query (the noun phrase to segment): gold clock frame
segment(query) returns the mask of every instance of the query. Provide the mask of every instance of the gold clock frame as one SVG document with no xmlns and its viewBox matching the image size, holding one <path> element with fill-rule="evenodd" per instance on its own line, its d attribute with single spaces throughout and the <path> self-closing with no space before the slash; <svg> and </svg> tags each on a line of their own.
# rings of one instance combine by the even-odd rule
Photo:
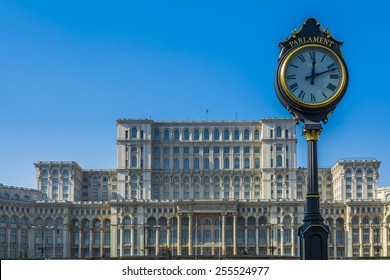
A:
<svg viewBox="0 0 390 280">
<path fill-rule="evenodd" d="M 346 68 L 343 61 L 333 50 L 328 47 L 322 45 L 316 44 L 305 44 L 295 48 L 283 58 L 283 59 L 280 63 L 279 80 L 283 90 L 291 101 L 297 104 L 306 108 L 310 108 L 314 109 L 321 108 L 325 107 L 332 103 L 340 97 L 345 90 L 346 85 L 347 81 L 347 73 Z M 289 90 L 286 81 L 285 76 L 286 68 L 288 63 L 295 54 L 306 48 L 312 48 L 323 49 L 330 53 L 337 61 L 341 67 L 340 71 L 341 75 L 341 84 L 339 88 L 335 94 L 329 99 L 325 101 L 319 103 L 313 104 L 303 102 L 295 97 Z"/>
</svg>

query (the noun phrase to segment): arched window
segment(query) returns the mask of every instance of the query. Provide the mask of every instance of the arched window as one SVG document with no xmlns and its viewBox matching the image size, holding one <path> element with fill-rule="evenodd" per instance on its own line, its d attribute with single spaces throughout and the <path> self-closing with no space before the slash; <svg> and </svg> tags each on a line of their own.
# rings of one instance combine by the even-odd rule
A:
<svg viewBox="0 0 390 280">
<path fill-rule="evenodd" d="M 229 158 L 225 158 L 224 161 L 224 169 L 229 169 L 230 167 L 230 162 Z"/>
<path fill-rule="evenodd" d="M 220 162 L 218 158 L 216 159 L 214 159 L 214 169 L 216 170 L 220 169 Z"/>
<path fill-rule="evenodd" d="M 340 218 L 339 217 L 336 221 L 336 226 L 341 227 L 344 225 L 344 220 Z"/>
<path fill-rule="evenodd" d="M 100 227 L 100 220 L 96 219 L 95 221 L 94 219 L 93 226 L 96 227 Z"/>
<path fill-rule="evenodd" d="M 363 225 L 369 225 L 369 218 L 365 217 L 364 217 L 362 221 Z"/>
<path fill-rule="evenodd" d="M 224 132 L 224 137 L 223 135 L 224 139 L 225 140 L 229 140 L 230 136 L 230 133 L 228 129 L 225 129 Z"/>
<path fill-rule="evenodd" d="M 240 167 L 240 159 L 239 158 L 235 158 L 234 161 L 234 169 L 239 169 Z"/>
<path fill-rule="evenodd" d="M 370 168 L 368 169 L 367 170 L 367 174 L 373 174 L 373 170 Z"/>
<path fill-rule="evenodd" d="M 249 169 L 250 167 L 250 159 L 249 158 L 245 158 L 244 161 L 244 167 L 245 169 Z"/>
<path fill-rule="evenodd" d="M 259 225 L 264 225 L 262 226 L 267 225 L 267 218 L 265 217 L 260 217 L 259 221 Z"/>
<path fill-rule="evenodd" d="M 183 136 L 185 141 L 188 141 L 189 139 L 189 134 L 190 134 L 188 129 L 185 129 L 184 131 L 184 135 Z"/>
<path fill-rule="evenodd" d="M 333 219 L 329 218 L 325 220 L 325 225 L 329 226 L 333 226 Z"/>
<path fill-rule="evenodd" d="M 199 165 L 199 158 L 194 158 L 194 164 L 193 168 L 196 170 L 199 170 L 200 166 Z"/>
<path fill-rule="evenodd" d="M 277 167 L 282 167 L 283 159 L 282 161 L 282 156 L 278 155 L 280 156 L 277 156 Z"/>
<path fill-rule="evenodd" d="M 63 176 L 67 176 L 65 177 L 69 176 L 70 173 L 68 169 L 64 169 L 63 172 Z"/>
<path fill-rule="evenodd" d="M 131 131 L 131 135 L 132 139 L 136 139 L 137 137 L 137 128 L 135 127 L 133 127 Z"/>
<path fill-rule="evenodd" d="M 278 138 L 282 137 L 282 131 L 281 127 L 277 127 L 276 132 L 276 137 Z"/>
<path fill-rule="evenodd" d="M 183 169 L 185 170 L 189 170 L 189 159 L 187 158 L 185 158 L 183 164 Z"/>
<path fill-rule="evenodd" d="M 347 174 L 352 174 L 352 170 L 349 168 L 344 172 Z"/>
<path fill-rule="evenodd" d="M 45 177 L 48 176 L 48 171 L 49 170 L 45 169 L 41 171 L 41 175 Z"/>
<path fill-rule="evenodd" d="M 249 140 L 250 138 L 250 134 L 248 129 L 245 129 L 244 134 L 244 140 Z"/>
<path fill-rule="evenodd" d="M 125 217 L 123 220 L 123 225 L 130 225 L 131 224 L 131 220 L 130 217 Z"/>
<path fill-rule="evenodd" d="M 255 168 L 258 169 L 260 168 L 260 158 L 255 158 Z"/>
<path fill-rule="evenodd" d="M 255 140 L 259 140 L 260 136 L 259 130 L 256 129 L 254 132 L 254 138 Z"/>
<path fill-rule="evenodd" d="M 356 174 L 360 174 L 361 175 L 363 173 L 362 168 L 361 170 L 360 168 L 356 170 Z"/>
<path fill-rule="evenodd" d="M 170 133 L 168 129 L 165 129 L 164 132 L 164 141 L 169 141 L 170 139 Z"/>
<path fill-rule="evenodd" d="M 174 140 L 177 141 L 179 140 L 180 136 L 179 130 L 177 129 L 175 129 L 174 132 Z"/>
<path fill-rule="evenodd" d="M 155 141 L 159 141 L 160 139 L 160 130 L 156 129 L 154 131 L 154 139 Z"/>
<path fill-rule="evenodd" d="M 240 134 L 238 129 L 235 129 L 234 132 L 234 140 L 239 140 Z"/>
<path fill-rule="evenodd" d="M 214 131 L 214 135 L 213 136 L 214 140 L 220 140 L 220 133 L 218 129 L 215 129 Z"/>
<path fill-rule="evenodd" d="M 286 225 L 290 225 L 291 224 L 291 220 L 290 216 L 285 216 L 287 217 L 284 217 L 283 223 Z"/>
<path fill-rule="evenodd" d="M 386 195 L 386 200 L 390 200 L 390 193 Z"/>
<path fill-rule="evenodd" d="M 210 169 L 210 164 L 208 163 L 210 163 L 208 158 L 205 158 L 204 161 L 203 169 L 206 170 Z"/>
<path fill-rule="evenodd" d="M 353 225 L 358 225 L 359 223 L 359 218 L 356 216 L 354 216 L 351 221 Z"/>
<path fill-rule="evenodd" d="M 254 217 L 249 217 L 248 220 L 248 226 L 254 226 L 256 222 Z"/>
<path fill-rule="evenodd" d="M 205 140 L 209 140 L 210 138 L 210 133 L 208 129 L 205 129 L 203 135 L 203 139 Z"/>
<path fill-rule="evenodd" d="M 193 136 L 194 140 L 199 140 L 199 130 L 197 129 L 194 130 L 194 135 Z"/>
<path fill-rule="evenodd" d="M 211 220 L 207 218 L 204 220 L 204 225 L 211 225 Z"/>
</svg>

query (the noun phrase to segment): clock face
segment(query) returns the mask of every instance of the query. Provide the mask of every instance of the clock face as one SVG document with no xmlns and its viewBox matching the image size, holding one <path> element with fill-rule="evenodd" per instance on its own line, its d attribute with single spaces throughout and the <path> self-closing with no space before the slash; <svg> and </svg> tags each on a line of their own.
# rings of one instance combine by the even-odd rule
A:
<svg viewBox="0 0 390 280">
<path fill-rule="evenodd" d="M 280 74 L 280 78 L 283 89 L 294 102 L 308 108 L 317 108 L 325 106 L 332 102 L 342 93 L 345 86 L 346 76 L 346 72 L 343 64 L 339 57 L 330 50 L 320 45 L 315 45 L 311 44 L 300 47 L 291 52 L 285 59 Z"/>
</svg>

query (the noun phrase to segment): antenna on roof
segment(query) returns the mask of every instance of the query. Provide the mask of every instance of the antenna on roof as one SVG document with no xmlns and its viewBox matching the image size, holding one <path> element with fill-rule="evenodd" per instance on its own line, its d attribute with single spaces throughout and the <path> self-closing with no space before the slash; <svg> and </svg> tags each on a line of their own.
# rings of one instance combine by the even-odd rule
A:
<svg viewBox="0 0 390 280">
<path fill-rule="evenodd" d="M 206 107 L 205 111 L 206 115 L 206 121 L 208 121 L 208 113 L 209 111 Z"/>
</svg>

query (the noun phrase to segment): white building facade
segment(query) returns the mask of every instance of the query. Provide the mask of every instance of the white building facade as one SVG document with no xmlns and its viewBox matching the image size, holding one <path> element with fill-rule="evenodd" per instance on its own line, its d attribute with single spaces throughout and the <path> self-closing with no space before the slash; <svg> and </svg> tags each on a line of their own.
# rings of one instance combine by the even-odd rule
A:
<svg viewBox="0 0 390 280">
<path fill-rule="evenodd" d="M 164 256 L 184 257 L 257 255 L 264 257 L 272 255 L 297 257 L 299 245 L 297 231 L 303 220 L 307 187 L 307 169 L 297 167 L 297 141 L 295 120 L 289 119 L 264 119 L 260 121 L 204 122 L 157 122 L 147 119 L 119 119 L 117 123 L 117 168 L 110 170 L 84 170 L 75 162 L 35 162 L 38 191 L 0 185 L 0 258 L 114 258 Z M 329 258 L 390 256 L 390 188 L 378 188 L 380 162 L 374 159 L 356 160 L 340 160 L 331 169 L 319 169 L 319 186 L 322 214 L 331 231 L 329 239 Z M 23 194 L 13 198 L 14 192 L 25 193 L 29 199 L 22 199 Z"/>
</svg>

